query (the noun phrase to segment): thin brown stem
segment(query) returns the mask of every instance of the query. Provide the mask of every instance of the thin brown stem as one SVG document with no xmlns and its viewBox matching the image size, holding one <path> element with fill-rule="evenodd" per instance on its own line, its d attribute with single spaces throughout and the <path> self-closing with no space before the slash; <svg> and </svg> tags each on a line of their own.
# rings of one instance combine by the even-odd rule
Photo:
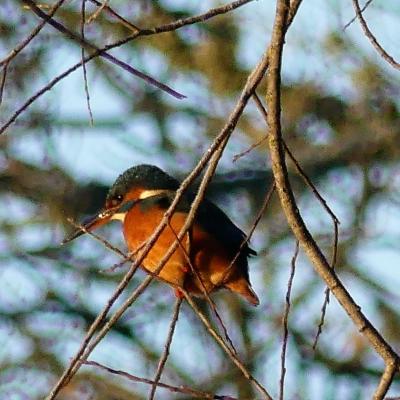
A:
<svg viewBox="0 0 400 400">
<path fill-rule="evenodd" d="M 229 335 L 226 327 L 220 315 L 214 302 L 211 298 L 209 294 L 201 276 L 197 270 L 194 266 L 190 254 L 190 249 L 188 254 L 188 252 L 179 240 L 179 245 L 186 259 L 186 261 L 190 268 L 192 273 L 198 281 L 201 287 L 202 294 L 203 294 L 215 315 L 222 328 L 225 337 L 235 354 L 237 353 L 236 349 Z M 169 223 L 169 226 L 178 241 L 177 233 Z"/>
<path fill-rule="evenodd" d="M 281 108 L 281 95 L 280 91 L 281 81 L 280 73 L 281 69 L 282 52 L 286 28 L 287 10 L 288 4 L 287 0 L 278 1 L 271 43 L 270 60 L 270 67 L 267 80 L 267 93 L 269 140 L 269 145 L 272 163 L 272 168 L 281 204 L 287 220 L 291 228 L 313 265 L 316 271 L 326 283 L 329 288 L 352 320 L 357 328 L 368 340 L 377 353 L 387 362 L 395 362 L 397 366 L 400 358 L 361 311 L 361 307 L 357 305 L 331 267 L 304 223 L 297 205 L 289 180 L 285 159 L 285 152 L 282 135 L 280 118 Z"/>
<path fill-rule="evenodd" d="M 108 4 L 108 0 L 103 0 L 103 3 L 100 3 L 100 4 L 97 10 L 87 19 L 86 23 L 89 24 L 96 20 L 98 17 Z"/>
<path fill-rule="evenodd" d="M 272 398 L 266 390 L 251 374 L 244 365 L 239 359 L 225 343 L 222 338 L 211 325 L 209 321 L 197 306 L 190 295 L 184 290 L 182 290 L 183 295 L 184 293 L 185 298 L 193 310 L 205 327 L 208 332 L 215 340 L 223 350 L 227 354 L 231 360 L 248 380 L 253 383 L 257 390 L 262 394 L 265 399 L 272 400 Z"/>
<path fill-rule="evenodd" d="M 1 79 L 0 82 L 0 106 L 2 103 L 5 86 L 7 74 L 8 64 L 10 63 L 6 62 L 8 63 L 5 63 L 2 69 Z"/>
<path fill-rule="evenodd" d="M 160 382 L 156 385 L 161 388 L 166 389 L 173 393 L 179 393 L 191 396 L 193 398 L 207 399 L 214 400 L 223 400 L 227 398 L 227 396 L 221 396 L 193 389 L 186 386 L 174 386 Z M 155 382 L 151 380 L 145 378 L 141 378 L 121 370 L 116 370 L 99 363 L 95 361 L 89 360 L 91 361 L 85 361 L 83 364 L 96 367 L 106 371 L 112 374 L 118 375 L 124 377 L 133 382 L 143 383 L 150 385 L 154 385 Z M 237 400 L 232 397 L 229 397 L 230 400 Z"/>
<path fill-rule="evenodd" d="M 27 38 L 22 41 L 19 45 L 15 46 L 11 52 L 3 59 L 0 62 L 0 66 L 7 64 L 21 52 L 39 33 L 43 27 L 47 24 L 48 20 L 47 19 L 43 19 L 29 35 Z M 58 0 L 51 8 L 48 14 L 48 19 L 54 16 L 58 9 L 61 7 L 65 0 Z"/>
<path fill-rule="evenodd" d="M 29 5 L 30 9 L 39 17 L 48 21 L 46 22 L 57 30 L 78 43 L 99 53 L 98 55 L 120 67 L 131 74 L 136 76 L 143 80 L 149 84 L 152 85 L 178 99 L 182 99 L 187 97 L 176 91 L 167 85 L 157 80 L 144 72 L 140 71 L 110 54 L 104 51 L 99 52 L 100 49 L 95 45 L 85 40 L 62 24 L 51 17 L 40 9 L 33 0 L 22 0 L 25 4 Z"/>
<path fill-rule="evenodd" d="M 156 392 L 157 387 L 163 371 L 168 358 L 173 337 L 175 330 L 176 325 L 179 315 L 180 307 L 182 303 L 182 298 L 177 298 L 176 301 L 171 321 L 168 332 L 168 334 L 164 348 L 164 350 L 160 358 L 156 373 L 154 378 L 149 397 L 149 400 L 153 400 Z"/>
<path fill-rule="evenodd" d="M 307 185 L 324 208 L 332 220 L 334 228 L 334 234 L 331 267 L 333 270 L 336 264 L 338 247 L 339 227 L 340 221 L 329 206 L 326 201 L 312 182 L 290 150 L 285 141 L 283 139 L 283 144 L 285 151 L 295 166 L 297 171 Z M 327 307 L 330 297 L 330 291 L 328 287 L 325 291 L 325 298 L 321 310 L 321 315 L 313 345 L 313 349 L 315 350 L 319 338 L 321 334 L 325 319 Z M 263 116 L 268 125 L 268 115 L 266 110 L 256 92 L 253 97 L 259 110 Z"/>
<path fill-rule="evenodd" d="M 357 19 L 357 15 L 355 15 L 348 23 L 347 22 L 343 28 L 343 32 L 344 31 Z M 363 13 L 372 2 L 374 0 L 368 0 L 360 10 Z"/>
<path fill-rule="evenodd" d="M 291 305 L 290 301 L 291 293 L 296 266 L 296 262 L 299 251 L 299 243 L 297 240 L 294 254 L 291 261 L 291 269 L 288 282 L 286 295 L 285 300 L 285 309 L 283 319 L 283 337 L 281 355 L 281 369 L 280 384 L 279 399 L 282 400 L 284 399 L 284 383 L 286 371 L 285 362 L 286 364 L 286 354 L 288 338 L 289 334 L 288 325 L 288 319 Z"/>
<path fill-rule="evenodd" d="M 188 25 L 206 21 L 214 17 L 231 11 L 253 0 L 242 0 L 240 1 L 236 1 L 224 6 L 212 9 L 200 15 L 177 20 L 173 22 L 149 29 L 138 31 L 114 43 L 107 45 L 84 58 L 84 62 L 86 63 L 97 57 L 104 52 L 121 46 L 139 37 L 149 36 L 176 30 Z M 14 113 L 0 128 L 0 134 L 4 133 L 9 126 L 14 123 L 21 114 L 35 101 L 45 93 L 53 88 L 60 81 L 82 66 L 82 61 L 74 65 L 56 77 L 32 96 L 18 109 Z"/>
<path fill-rule="evenodd" d="M 369 28 L 367 23 L 360 8 L 358 0 L 352 0 L 355 11 L 358 19 L 365 35 L 382 58 L 386 61 L 393 67 L 400 70 L 400 63 L 395 60 L 380 44 Z"/>
<path fill-rule="evenodd" d="M 126 27 L 133 32 L 137 32 L 141 29 L 134 25 L 112 9 L 104 0 L 103 4 L 96 0 L 90 0 L 91 2 L 95 4 L 99 7 L 103 7 L 106 12 L 107 12 L 114 17 L 122 24 Z"/>
<path fill-rule="evenodd" d="M 90 101 L 90 97 L 88 84 L 87 73 L 86 63 L 84 62 L 85 56 L 85 50 L 83 46 L 81 46 L 81 60 L 83 73 L 84 85 L 84 89 L 85 93 L 88 112 L 89 114 L 90 124 L 92 127 L 94 123 L 93 118 L 93 114 L 91 108 Z M 85 18 L 86 10 L 85 8 L 86 0 L 81 0 L 81 12 L 80 31 L 82 40 L 85 40 Z"/>
</svg>

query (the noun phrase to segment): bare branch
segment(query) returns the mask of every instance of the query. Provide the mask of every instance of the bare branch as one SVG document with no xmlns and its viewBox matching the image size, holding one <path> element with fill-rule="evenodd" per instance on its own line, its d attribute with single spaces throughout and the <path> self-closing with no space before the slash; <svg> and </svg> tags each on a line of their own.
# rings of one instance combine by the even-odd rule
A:
<svg viewBox="0 0 400 400">
<path fill-rule="evenodd" d="M 20 52 L 38 35 L 41 30 L 47 23 L 50 18 L 54 16 L 57 11 L 61 6 L 65 0 L 60 0 L 52 6 L 48 14 L 47 13 L 47 18 L 40 22 L 35 29 L 31 32 L 29 36 L 13 49 L 4 59 L 0 61 L 0 66 L 8 64 L 16 55 Z"/>
<path fill-rule="evenodd" d="M 96 20 L 97 18 L 106 6 L 108 6 L 108 1 L 110 0 L 103 0 L 103 3 L 100 3 L 99 8 L 87 19 L 86 23 L 89 24 Z"/>
<path fill-rule="evenodd" d="M 400 70 L 400 64 L 388 53 L 386 51 L 380 44 L 369 28 L 360 8 L 358 0 L 352 0 L 355 11 L 358 19 L 366 37 L 367 37 L 373 46 L 383 59 L 389 63 L 393 67 Z"/>
<path fill-rule="evenodd" d="M 259 392 L 268 400 L 272 400 L 272 398 L 263 386 L 254 378 L 243 364 L 239 359 L 225 343 L 221 337 L 215 330 L 204 315 L 199 309 L 194 302 L 190 295 L 184 290 L 182 290 L 183 295 L 184 293 L 185 298 L 195 313 L 199 318 L 209 333 L 216 341 L 233 362 L 250 382 L 252 382 Z"/>
<path fill-rule="evenodd" d="M 174 393 L 180 393 L 184 394 L 189 395 L 194 398 L 206 399 L 215 400 L 223 400 L 229 398 L 226 396 L 222 396 L 211 394 L 206 392 L 200 391 L 190 388 L 186 386 L 174 386 L 166 384 L 161 382 L 157 382 L 156 384 L 158 387 L 166 389 Z M 155 383 L 154 381 L 147 379 L 138 377 L 121 370 L 116 370 L 99 363 L 95 361 L 84 361 L 85 365 L 93 366 L 104 370 L 110 373 L 124 377 L 131 381 L 135 382 L 144 383 L 150 385 L 154 385 Z M 236 400 L 235 398 L 229 397 L 230 400 Z"/>
<path fill-rule="evenodd" d="M 160 82 L 149 75 L 136 69 L 108 53 L 104 51 L 99 52 L 99 48 L 76 34 L 60 23 L 50 17 L 38 7 L 33 0 L 22 0 L 25 4 L 29 5 L 30 9 L 41 18 L 47 20 L 47 23 L 68 37 L 82 45 L 100 53 L 98 55 L 119 66 L 128 72 L 140 78 L 150 84 L 179 99 L 182 99 L 186 97 L 165 84 Z"/>
<path fill-rule="evenodd" d="M 325 209 L 331 218 L 334 226 L 334 235 L 331 268 L 334 269 L 336 264 L 338 247 L 339 227 L 340 221 L 329 206 L 305 172 L 283 139 L 283 143 L 286 154 L 288 154 L 291 160 L 294 164 L 298 173 L 309 187 L 315 196 Z M 329 304 L 330 292 L 329 287 L 325 291 L 325 298 L 321 310 L 321 315 L 313 345 L 313 349 L 315 350 L 319 337 L 322 332 L 322 328 L 324 324 L 327 306 Z M 260 99 L 255 92 L 253 97 L 259 110 L 262 114 L 267 124 L 268 124 L 268 115 Z"/>
<path fill-rule="evenodd" d="M 253 0 L 242 0 L 240 1 L 236 1 L 224 6 L 212 9 L 203 14 L 193 17 L 189 17 L 184 19 L 180 19 L 171 23 L 150 29 L 137 31 L 129 36 L 114 43 L 107 45 L 88 56 L 83 60 L 86 63 L 97 57 L 104 52 L 121 46 L 141 36 L 149 36 L 161 33 L 173 31 L 188 25 L 207 21 L 215 16 L 220 15 L 239 7 Z M 0 134 L 4 133 L 9 126 L 14 123 L 19 116 L 21 114 L 35 101 L 45 93 L 50 90 L 59 82 L 74 71 L 82 66 L 82 62 L 79 62 L 68 69 L 56 77 L 45 86 L 28 99 L 0 128 Z"/>
<path fill-rule="evenodd" d="M 277 11 L 272 36 L 270 56 L 270 67 L 267 80 L 267 99 L 268 109 L 269 143 L 273 171 L 281 204 L 290 227 L 319 274 L 362 334 L 367 338 L 377 353 L 387 362 L 393 362 L 398 365 L 399 357 L 362 312 L 360 307 L 355 302 L 332 269 L 307 228 L 301 216 L 289 181 L 285 158 L 285 151 L 282 137 L 280 119 L 281 106 L 280 89 L 280 75 L 282 54 L 285 32 L 285 22 L 287 18 L 288 0 L 279 0 L 277 6 Z"/>
<path fill-rule="evenodd" d="M 283 319 L 283 340 L 281 354 L 281 369 L 280 386 L 279 399 L 282 400 L 284 399 L 284 382 L 286 371 L 285 363 L 286 359 L 286 352 L 289 332 L 288 329 L 288 319 L 291 305 L 290 300 L 291 293 L 294 276 L 295 275 L 296 261 L 299 251 L 299 243 L 297 240 L 294 254 L 291 261 L 291 269 L 287 287 L 286 300 L 285 309 Z"/>
<path fill-rule="evenodd" d="M 149 396 L 149 400 L 153 400 L 155 395 L 156 390 L 164 368 L 169 355 L 170 347 L 175 329 L 176 324 L 179 316 L 180 307 L 182 303 L 182 298 L 177 298 L 176 301 L 171 322 L 169 327 L 168 334 L 164 348 L 164 350 L 161 356 L 157 369 Z"/>
</svg>

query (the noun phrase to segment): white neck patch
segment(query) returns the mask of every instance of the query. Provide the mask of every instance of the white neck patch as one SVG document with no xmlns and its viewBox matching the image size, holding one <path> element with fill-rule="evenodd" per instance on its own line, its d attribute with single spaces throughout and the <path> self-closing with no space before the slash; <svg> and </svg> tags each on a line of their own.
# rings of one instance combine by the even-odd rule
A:
<svg viewBox="0 0 400 400">
<path fill-rule="evenodd" d="M 140 194 L 139 199 L 143 199 L 154 196 L 167 192 L 166 190 L 159 189 L 157 190 L 145 190 Z"/>
<path fill-rule="evenodd" d="M 111 220 L 118 220 L 122 222 L 124 222 L 124 220 L 126 215 L 127 214 L 122 212 L 120 213 L 115 213 L 111 216 Z"/>
</svg>

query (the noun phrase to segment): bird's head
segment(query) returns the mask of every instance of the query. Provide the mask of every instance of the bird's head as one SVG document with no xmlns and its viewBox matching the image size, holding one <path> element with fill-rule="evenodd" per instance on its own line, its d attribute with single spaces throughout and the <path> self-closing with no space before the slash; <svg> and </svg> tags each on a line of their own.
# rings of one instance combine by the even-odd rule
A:
<svg viewBox="0 0 400 400">
<path fill-rule="evenodd" d="M 86 219 L 82 225 L 84 229 L 78 229 L 70 236 L 63 241 L 64 244 L 80 236 L 87 231 L 91 231 L 107 223 L 112 220 L 119 220 L 123 221 L 126 213 L 132 206 L 135 203 L 141 200 L 161 193 L 167 191 L 176 191 L 179 186 L 179 182 L 175 179 L 157 167 L 152 165 L 143 164 L 130 168 L 121 174 L 116 180 L 108 192 L 103 209 L 95 215 Z"/>
</svg>

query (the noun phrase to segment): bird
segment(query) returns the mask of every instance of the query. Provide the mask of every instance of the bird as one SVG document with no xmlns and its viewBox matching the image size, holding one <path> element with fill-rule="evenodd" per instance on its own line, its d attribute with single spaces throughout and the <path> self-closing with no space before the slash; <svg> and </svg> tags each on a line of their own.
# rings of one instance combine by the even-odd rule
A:
<svg viewBox="0 0 400 400">
<path fill-rule="evenodd" d="M 229 217 L 216 205 L 203 197 L 197 210 L 193 224 L 167 262 L 157 274 L 157 278 L 174 287 L 177 296 L 182 295 L 181 288 L 196 296 L 202 297 L 223 288 L 240 295 L 251 304 L 255 306 L 259 304 L 259 298 L 252 288 L 249 277 L 248 258 L 257 254 L 248 244 L 245 233 L 233 223 Z M 155 165 L 141 164 L 129 168 L 119 176 L 109 190 L 105 200 L 105 205 L 96 215 L 86 220 L 81 227 L 64 240 L 63 244 L 68 243 L 88 231 L 92 231 L 114 220 L 122 222 L 123 234 L 128 250 L 140 256 L 140 251 L 148 239 L 156 229 L 173 200 L 180 185 L 179 181 Z M 192 203 L 195 197 L 195 192 L 190 190 L 183 194 L 170 220 L 142 262 L 141 268 L 152 274 L 157 270 L 158 264 L 170 247 L 176 240 L 181 228 L 184 224 Z"/>
</svg>

